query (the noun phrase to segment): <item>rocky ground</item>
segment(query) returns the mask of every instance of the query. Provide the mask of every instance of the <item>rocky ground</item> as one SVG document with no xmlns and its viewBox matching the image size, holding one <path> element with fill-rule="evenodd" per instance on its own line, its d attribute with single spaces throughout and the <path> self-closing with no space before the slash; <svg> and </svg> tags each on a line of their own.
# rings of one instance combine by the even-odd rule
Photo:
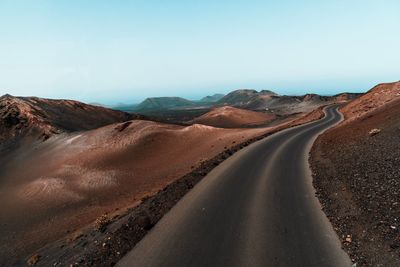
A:
<svg viewBox="0 0 400 267">
<path fill-rule="evenodd" d="M 400 100 L 398 99 L 352 120 L 328 131 L 317 139 L 312 149 L 310 161 L 314 177 L 314 185 L 323 208 L 342 241 L 344 248 L 354 262 L 359 266 L 400 266 L 400 124 Z"/>
</svg>

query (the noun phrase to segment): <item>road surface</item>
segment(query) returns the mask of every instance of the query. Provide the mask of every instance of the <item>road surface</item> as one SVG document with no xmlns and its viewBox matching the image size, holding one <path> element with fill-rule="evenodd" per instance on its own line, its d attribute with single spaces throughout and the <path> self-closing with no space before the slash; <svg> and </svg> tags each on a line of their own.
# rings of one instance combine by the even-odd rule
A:
<svg viewBox="0 0 400 267">
<path fill-rule="evenodd" d="M 171 209 L 149 233 L 116 265 L 120 267 L 131 266 L 285 266 L 351 266 L 350 259 L 342 249 L 340 242 L 321 208 L 312 185 L 311 174 L 308 164 L 308 156 L 311 146 L 317 135 L 340 121 L 342 117 L 335 105 L 325 109 L 325 117 L 318 121 L 285 130 L 259 141 L 236 153 L 213 170 Z"/>
</svg>

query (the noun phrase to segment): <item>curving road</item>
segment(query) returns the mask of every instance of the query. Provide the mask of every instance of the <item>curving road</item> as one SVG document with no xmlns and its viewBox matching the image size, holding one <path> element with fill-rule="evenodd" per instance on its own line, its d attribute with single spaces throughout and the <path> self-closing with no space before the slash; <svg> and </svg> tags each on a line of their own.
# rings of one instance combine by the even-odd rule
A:
<svg viewBox="0 0 400 267">
<path fill-rule="evenodd" d="M 311 146 L 317 135 L 340 121 L 342 117 L 335 105 L 325 109 L 325 117 L 320 120 L 280 132 L 255 143 L 236 153 L 212 171 L 184 197 L 162 219 L 141 242 L 116 265 L 119 266 L 273 266 L 352 266 L 349 257 L 342 251 L 340 242 L 328 220 L 322 211 L 312 186 L 311 175 L 308 165 L 308 156 Z"/>
</svg>

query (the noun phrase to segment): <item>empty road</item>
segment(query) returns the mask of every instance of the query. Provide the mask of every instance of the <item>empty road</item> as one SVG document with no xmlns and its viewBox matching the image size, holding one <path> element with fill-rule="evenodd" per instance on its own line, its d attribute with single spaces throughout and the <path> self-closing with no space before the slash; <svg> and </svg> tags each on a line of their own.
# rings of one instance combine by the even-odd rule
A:
<svg viewBox="0 0 400 267">
<path fill-rule="evenodd" d="M 308 156 L 312 143 L 318 135 L 341 120 L 342 116 L 337 110 L 337 106 L 331 106 L 325 109 L 326 116 L 322 119 L 308 124 L 285 130 L 257 142 L 236 153 L 213 170 L 186 195 L 177 204 L 116 266 L 267 266 L 351 266 L 350 259 L 342 249 L 340 242 L 321 208 L 312 185 L 311 173 L 308 164 Z"/>
</svg>

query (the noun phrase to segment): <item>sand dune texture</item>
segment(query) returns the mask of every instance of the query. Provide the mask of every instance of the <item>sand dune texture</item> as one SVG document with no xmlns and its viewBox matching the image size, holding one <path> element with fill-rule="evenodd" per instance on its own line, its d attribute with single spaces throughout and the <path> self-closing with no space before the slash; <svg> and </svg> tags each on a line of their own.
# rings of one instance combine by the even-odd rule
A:
<svg viewBox="0 0 400 267">
<path fill-rule="evenodd" d="M 174 180 L 189 172 L 204 160 L 214 156 L 228 147 L 263 133 L 269 129 L 223 129 L 197 124 L 185 127 L 140 120 L 129 121 L 129 122 L 113 124 L 94 130 L 77 133 L 55 135 L 44 142 L 23 146 L 7 155 L 1 170 L 1 179 L 0 200 L 3 204 L 0 208 L 0 214 L 9 214 L 1 222 L 0 235 L 2 240 L 0 259 L 9 258 L 13 254 L 16 258 L 31 252 L 31 248 L 38 248 L 43 245 L 94 221 L 97 217 L 106 212 L 110 213 L 116 209 L 131 206 L 146 196 L 153 194 Z"/>
</svg>

